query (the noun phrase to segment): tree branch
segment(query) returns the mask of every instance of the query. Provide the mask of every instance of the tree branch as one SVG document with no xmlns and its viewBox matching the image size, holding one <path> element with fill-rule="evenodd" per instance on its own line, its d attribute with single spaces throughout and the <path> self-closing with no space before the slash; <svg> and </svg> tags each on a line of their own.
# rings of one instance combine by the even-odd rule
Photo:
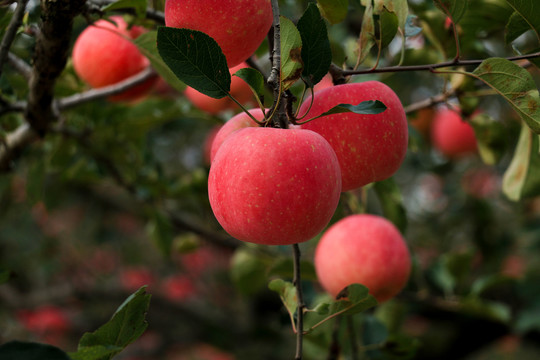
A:
<svg viewBox="0 0 540 360">
<path fill-rule="evenodd" d="M 159 24 L 164 25 L 165 21 L 164 13 L 151 8 L 146 8 L 146 18 L 154 21 Z M 101 7 L 114 3 L 117 0 L 91 0 L 90 3 L 95 5 Z M 120 9 L 114 9 L 116 10 L 131 14 L 135 14 L 134 8 L 122 8 Z"/>
<path fill-rule="evenodd" d="M 32 72 L 32 67 L 25 62 L 25 61 L 14 54 L 10 52 L 8 52 L 7 59 L 11 66 L 18 72 L 28 81 L 30 80 Z"/>
<path fill-rule="evenodd" d="M 25 123 L 17 128 L 14 132 L 8 134 L 4 140 L 3 144 L 0 144 L 0 172 L 9 170 L 11 166 L 11 162 L 14 157 L 20 150 L 36 140 L 38 137 L 34 130 L 30 126 L 29 124 Z"/>
<path fill-rule="evenodd" d="M 25 11 L 28 0 L 19 0 L 13 16 L 11 19 L 1 43 L 0 44 L 0 76 L 2 73 L 2 69 L 5 62 L 8 57 L 9 50 L 14 39 L 16 35 L 18 28 L 21 26 Z"/>
</svg>

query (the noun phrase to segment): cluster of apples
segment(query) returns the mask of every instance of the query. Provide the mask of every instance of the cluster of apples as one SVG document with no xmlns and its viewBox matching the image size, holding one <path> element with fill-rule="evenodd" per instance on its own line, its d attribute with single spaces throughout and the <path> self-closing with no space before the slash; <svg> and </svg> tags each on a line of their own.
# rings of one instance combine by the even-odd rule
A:
<svg viewBox="0 0 540 360">
<path fill-rule="evenodd" d="M 377 80 L 326 87 L 317 92 L 312 102 L 307 98 L 298 111 L 311 119 L 342 103 L 357 104 L 366 100 L 380 100 L 388 107 L 383 113 L 375 115 L 344 113 L 325 116 L 299 126 L 283 129 L 261 127 L 242 112 L 226 123 L 215 136 L 210 153 L 211 163 L 208 184 L 209 200 L 217 220 L 228 233 L 239 240 L 265 245 L 285 245 L 305 242 L 319 234 L 329 223 L 337 207 L 341 192 L 359 188 L 372 182 L 383 180 L 393 175 L 401 165 L 407 149 L 408 135 L 406 116 L 399 98 L 389 87 Z M 407 281 L 410 271 L 410 256 L 404 240 L 397 229 L 388 220 L 372 215 L 354 215 L 337 222 L 323 235 L 315 255 L 315 263 L 321 283 L 329 293 L 336 295 L 339 290 L 352 283 L 365 283 L 379 301 L 385 301 L 399 292 Z M 165 4 L 165 21 L 167 26 L 203 31 L 215 39 L 225 55 L 229 68 L 239 66 L 252 55 L 267 35 L 272 23 L 272 12 L 269 0 L 236 1 L 208 0 L 167 0 Z M 105 37 L 115 35 L 112 31 L 95 28 L 114 26 L 97 22 L 95 27 L 90 27 L 81 34 L 81 38 L 90 37 L 93 47 L 105 46 Z M 98 54 L 81 53 L 86 46 L 76 42 L 73 57 L 76 71 Z M 103 86 L 103 82 L 91 84 L 89 80 L 98 73 L 110 78 L 102 67 L 90 70 L 87 77 L 82 70 L 79 75 L 94 87 Z M 116 22 L 123 35 L 133 38 L 141 31 L 133 27 L 128 31 L 119 17 Z M 262 110 L 256 109 L 250 111 L 260 121 L 266 116 Z M 109 48 L 94 51 L 116 55 L 118 51 L 110 51 L 114 45 L 108 44 Z M 195 99 L 201 95 L 188 90 L 185 95 Z M 137 67 L 138 71 L 147 64 L 142 59 Z M 213 112 L 223 107 L 217 105 L 206 110 Z M 106 31 L 91 37 L 89 31 Z"/>
</svg>

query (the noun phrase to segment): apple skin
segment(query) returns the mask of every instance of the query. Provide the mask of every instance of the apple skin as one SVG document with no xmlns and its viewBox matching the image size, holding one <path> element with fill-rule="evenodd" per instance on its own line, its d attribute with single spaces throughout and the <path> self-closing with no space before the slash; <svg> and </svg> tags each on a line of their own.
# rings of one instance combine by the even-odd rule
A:
<svg viewBox="0 0 540 360">
<path fill-rule="evenodd" d="M 209 201 L 216 219 L 229 234 L 238 240 L 267 245 L 284 245 L 304 242 L 318 234 L 329 222 L 337 206 L 341 190 L 341 179 L 340 170 L 336 155 L 327 141 L 315 132 L 299 129 L 283 129 L 255 127 L 248 127 L 231 134 L 218 150 L 211 165 L 208 182 Z"/>
<path fill-rule="evenodd" d="M 99 88 L 117 83 L 139 73 L 150 65 L 149 60 L 126 38 L 135 39 L 145 31 L 143 27 L 134 26 L 128 29 L 128 25 L 121 16 L 111 16 L 111 20 L 115 22 L 117 26 L 105 20 L 99 20 L 82 31 L 75 42 L 72 54 L 73 65 L 76 73 L 81 79 L 93 88 Z M 133 101 L 141 98 L 150 92 L 158 77 L 154 77 L 120 94 L 108 98 L 112 101 Z"/>
<path fill-rule="evenodd" d="M 236 131 L 248 127 L 258 127 L 259 125 L 248 116 L 244 111 L 234 116 L 223 125 L 217 133 L 212 143 L 210 154 L 210 164 L 215 156 L 215 155 L 220 147 L 227 137 Z M 257 109 L 249 109 L 248 112 L 253 115 L 256 119 L 260 121 L 264 120 L 264 114 L 261 109 L 255 108 Z"/>
<path fill-rule="evenodd" d="M 265 38 L 272 24 L 273 15 L 270 0 L 252 0 L 248 1 L 238 0 L 166 0 L 164 12 L 166 27 L 186 28 L 203 32 L 213 38 L 221 48 L 226 57 L 229 68 L 237 65 L 244 61 L 254 53 Z"/>
<path fill-rule="evenodd" d="M 213 115 L 217 114 L 225 110 L 235 109 L 239 109 L 238 105 L 233 100 L 226 96 L 220 99 L 216 99 L 201 93 L 193 88 L 188 86 L 183 93 L 190 101 L 193 105 L 201 110 Z M 230 94 L 240 103 L 244 105 L 253 100 L 253 94 L 246 82 L 237 76 L 231 76 Z M 248 67 L 248 66 L 245 62 L 230 69 L 229 70 L 231 75 L 240 69 Z"/>
<path fill-rule="evenodd" d="M 312 130 L 322 135 L 331 145 L 336 153 L 341 167 L 343 191 L 353 190 L 375 181 L 379 181 L 389 178 L 397 171 L 404 159 L 407 150 L 408 140 L 408 130 L 406 116 L 402 105 L 396 94 L 386 85 L 377 81 L 369 81 L 361 83 L 353 83 L 333 86 L 319 91 L 315 94 L 313 105 L 305 119 L 317 116 L 337 105 L 343 103 L 356 105 L 362 101 L 371 100 L 380 100 L 388 107 L 383 113 L 372 115 L 345 113 L 330 115 L 319 118 L 302 125 L 301 128 Z M 311 98 L 307 98 L 300 108 L 300 114 L 304 114 L 309 107 Z"/>
<path fill-rule="evenodd" d="M 386 301 L 398 294 L 406 284 L 409 278 L 411 270 L 411 262 L 409 250 L 401 234 L 391 222 L 380 216 L 365 214 L 347 216 L 346 217 L 332 225 L 322 236 L 315 250 L 314 261 L 316 272 L 320 283 L 325 290 L 335 298 L 342 289 L 352 284 L 358 283 L 366 286 L 379 303 Z"/>
<path fill-rule="evenodd" d="M 437 110 L 433 122 L 431 133 L 431 140 L 433 147 L 446 157 L 450 159 L 455 159 L 477 153 L 477 144 L 474 130 L 471 125 L 463 120 L 459 112 L 444 107 Z"/>
</svg>

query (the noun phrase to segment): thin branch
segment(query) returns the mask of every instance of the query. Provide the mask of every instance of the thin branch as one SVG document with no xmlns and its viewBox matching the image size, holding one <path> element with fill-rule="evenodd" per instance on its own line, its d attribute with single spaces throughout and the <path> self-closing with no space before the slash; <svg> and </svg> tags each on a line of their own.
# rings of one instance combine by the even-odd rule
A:
<svg viewBox="0 0 540 360">
<path fill-rule="evenodd" d="M 444 93 L 416 102 L 409 105 L 404 108 L 406 114 L 412 113 L 421 109 L 431 107 L 440 103 L 443 103 L 456 92 L 452 91 L 450 92 Z"/>
<path fill-rule="evenodd" d="M 452 67 L 467 66 L 478 65 L 487 59 L 475 59 L 473 60 L 461 60 L 455 61 L 455 60 L 434 64 L 403 66 L 398 66 L 384 67 L 376 69 L 352 70 L 343 70 L 336 66 L 331 69 L 336 73 L 341 73 L 341 76 L 345 76 L 378 73 L 398 72 L 421 71 L 432 71 L 439 68 Z M 540 57 L 540 51 L 535 53 L 517 56 L 507 57 L 504 59 L 511 61 L 526 60 Z"/>
<path fill-rule="evenodd" d="M 17 128 L 16 130 L 6 136 L 3 143 L 0 147 L 0 172 L 8 170 L 11 166 L 11 162 L 16 153 L 17 153 L 23 148 L 38 139 L 38 137 L 34 130 L 31 128 L 29 124 L 25 123 Z"/>
<path fill-rule="evenodd" d="M 303 318 L 305 306 L 303 298 L 302 286 L 301 285 L 301 280 L 300 259 L 301 255 L 300 250 L 298 244 L 293 244 L 294 260 L 294 271 L 293 284 L 295 285 L 297 293 L 297 302 L 298 300 L 296 331 L 297 335 L 296 342 L 296 351 L 295 360 L 301 360 L 303 355 L 303 333 L 304 335 L 303 327 Z"/>
<path fill-rule="evenodd" d="M 7 59 L 11 66 L 18 72 L 28 81 L 29 81 L 32 73 L 32 67 L 28 64 L 25 61 L 14 54 L 10 52 L 8 52 Z"/>
<path fill-rule="evenodd" d="M 13 16 L 8 26 L 1 43 L 0 44 L 0 76 L 2 73 L 2 69 L 5 62 L 8 56 L 9 50 L 14 39 L 16 35 L 18 28 L 21 26 L 25 11 L 28 0 L 19 0 Z"/>
<path fill-rule="evenodd" d="M 146 18 L 154 21 L 159 24 L 164 25 L 165 21 L 164 13 L 156 10 L 152 8 L 148 7 L 146 10 Z M 90 3 L 99 7 L 102 7 L 116 2 L 116 0 L 91 0 Z M 123 13 L 135 14 L 135 10 L 132 8 L 125 7 L 127 8 L 120 8 L 114 10 L 125 12 Z"/>
</svg>

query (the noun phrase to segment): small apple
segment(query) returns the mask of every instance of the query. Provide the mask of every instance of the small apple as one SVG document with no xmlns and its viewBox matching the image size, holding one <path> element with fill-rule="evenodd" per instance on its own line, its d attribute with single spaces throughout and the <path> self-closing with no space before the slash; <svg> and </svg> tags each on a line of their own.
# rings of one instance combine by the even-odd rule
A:
<svg viewBox="0 0 540 360">
<path fill-rule="evenodd" d="M 143 27 L 133 26 L 128 29 L 128 23 L 120 16 L 111 16 L 111 19 L 115 24 L 105 20 L 99 20 L 84 30 L 78 37 L 74 45 L 72 55 L 74 69 L 78 76 L 93 88 L 99 88 L 117 83 L 139 73 L 150 65 L 150 61 L 127 39 L 135 39 L 145 31 Z M 120 94 L 108 98 L 113 101 L 131 101 L 136 100 L 149 93 L 157 78 L 157 76 Z"/>
<path fill-rule="evenodd" d="M 470 124 L 463 120 L 459 112 L 444 107 L 436 111 L 431 131 L 431 140 L 433 147 L 449 159 L 455 159 L 477 153 L 477 144 L 474 130 Z"/>
<path fill-rule="evenodd" d="M 215 155 L 219 148 L 228 136 L 240 129 L 248 127 L 257 127 L 259 126 L 249 115 L 244 112 L 242 112 L 234 116 L 223 125 L 216 135 L 212 143 L 210 155 L 210 164 L 215 156 Z M 261 109 L 255 108 L 247 111 L 256 119 L 263 122 L 265 115 Z"/>
<path fill-rule="evenodd" d="M 188 276 L 184 275 L 177 275 L 166 278 L 163 282 L 161 286 L 162 291 L 165 297 L 171 301 L 182 301 L 188 299 L 192 297 L 196 294 L 196 290 L 192 280 Z"/>
<path fill-rule="evenodd" d="M 411 262 L 409 250 L 401 234 L 391 222 L 379 216 L 363 214 L 361 215 L 351 215 L 335 223 L 324 233 L 316 247 L 314 260 L 317 276 L 323 288 L 335 298 L 342 289 L 356 282 L 367 287 L 372 295 L 380 302 L 386 301 L 398 294 L 407 283 L 411 270 Z"/>
<path fill-rule="evenodd" d="M 336 153 L 341 167 L 343 191 L 353 190 L 375 181 L 383 180 L 391 176 L 397 171 L 404 159 L 407 150 L 408 136 L 407 119 L 402 105 L 396 94 L 386 85 L 377 81 L 369 81 L 361 83 L 352 83 L 334 86 L 318 91 L 315 95 L 312 107 L 307 115 L 306 119 L 317 116 L 342 103 L 355 104 L 369 100 L 381 100 L 388 108 L 382 113 L 374 115 L 367 115 L 351 113 L 343 113 L 325 116 L 303 124 L 300 128 L 312 130 L 320 134 L 329 142 Z M 300 114 L 304 114 L 310 106 L 311 98 L 307 98 L 300 108 Z"/>
<path fill-rule="evenodd" d="M 265 38 L 272 24 L 273 17 L 270 0 L 252 0 L 248 1 L 240 0 L 166 0 L 164 12 L 166 27 L 187 28 L 204 32 L 215 40 L 221 48 L 226 57 L 229 68 L 235 66 L 246 60 L 254 53 Z"/>
<path fill-rule="evenodd" d="M 230 110 L 239 109 L 238 105 L 233 100 L 228 97 L 224 97 L 220 99 L 216 99 L 201 93 L 193 88 L 187 87 L 184 92 L 184 94 L 194 106 L 201 110 L 213 115 L 217 114 L 225 110 Z M 236 76 L 231 76 L 230 94 L 240 103 L 244 105 L 253 100 L 253 94 L 250 88 L 244 80 Z M 229 70 L 231 75 L 240 69 L 248 67 L 248 66 L 245 62 L 230 69 Z"/>
<path fill-rule="evenodd" d="M 152 286 L 155 281 L 154 275 L 148 269 L 141 267 L 131 267 L 125 269 L 121 271 L 119 279 L 122 286 L 125 290 L 132 292 L 138 290 L 141 286 L 145 285 Z"/>
<path fill-rule="evenodd" d="M 315 236 L 327 225 L 337 206 L 341 190 L 341 179 L 339 165 L 336 155 L 326 140 L 315 132 L 301 129 L 285 129 L 254 127 L 248 127 L 234 132 L 223 143 L 215 155 L 209 172 L 208 187 L 210 205 L 219 223 L 229 234 L 239 240 L 260 244 L 275 245 L 283 245 L 304 242 Z"/>
</svg>

